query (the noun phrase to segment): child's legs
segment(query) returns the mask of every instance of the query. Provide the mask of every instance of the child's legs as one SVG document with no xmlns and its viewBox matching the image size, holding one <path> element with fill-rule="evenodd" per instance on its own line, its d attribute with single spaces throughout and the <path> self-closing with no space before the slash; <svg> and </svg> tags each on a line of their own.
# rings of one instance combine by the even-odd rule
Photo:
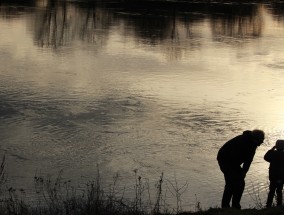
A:
<svg viewBox="0 0 284 215">
<path fill-rule="evenodd" d="M 283 182 L 281 181 L 277 181 L 276 193 L 277 195 L 277 206 L 281 206 L 282 204 L 282 196 Z"/>
<path fill-rule="evenodd" d="M 271 207 L 272 205 L 273 200 L 276 188 L 277 188 L 277 182 L 272 180 L 271 182 L 270 180 L 269 191 L 267 199 L 266 206 L 267 207 Z"/>
</svg>

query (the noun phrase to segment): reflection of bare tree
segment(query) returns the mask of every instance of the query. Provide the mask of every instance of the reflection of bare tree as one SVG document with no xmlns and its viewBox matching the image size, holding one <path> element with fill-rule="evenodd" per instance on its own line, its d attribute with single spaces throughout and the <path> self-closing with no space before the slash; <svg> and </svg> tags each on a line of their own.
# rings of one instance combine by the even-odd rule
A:
<svg viewBox="0 0 284 215">
<path fill-rule="evenodd" d="M 127 34 L 133 34 L 137 43 L 144 43 L 157 46 L 161 48 L 163 53 L 165 53 L 168 60 L 177 60 L 185 56 L 187 52 L 191 51 L 191 48 L 198 48 L 201 44 L 197 38 L 200 37 L 199 32 L 195 25 L 205 18 L 199 14 L 200 10 L 204 13 L 204 4 L 191 3 L 189 2 L 178 3 L 166 1 L 160 2 L 150 1 L 146 2 L 136 1 L 132 3 L 126 0 L 127 5 L 121 8 L 115 10 L 117 14 L 115 17 L 116 20 L 120 20 L 124 23 L 123 25 L 128 29 Z"/>
<path fill-rule="evenodd" d="M 178 1 L 145 1 L 125 0 L 120 4 L 120 8 L 116 10 L 121 13 L 114 18 L 123 20 L 128 29 L 132 29 L 135 37 L 138 42 L 148 43 L 152 45 L 160 45 L 167 54 L 169 59 L 178 59 L 192 49 L 197 48 L 201 45 L 200 40 L 202 36 L 200 32 L 199 25 L 209 17 L 214 40 L 225 40 L 229 38 L 236 38 L 240 39 L 260 37 L 263 29 L 263 21 L 261 16 L 261 12 L 256 4 L 239 4 L 213 3 Z"/>
<path fill-rule="evenodd" d="M 78 9 L 77 8 L 76 25 L 77 27 L 73 29 L 77 32 L 74 34 L 79 35 L 80 40 L 87 41 L 93 43 L 106 43 L 106 39 L 108 38 L 108 36 L 111 24 L 113 21 L 113 15 L 109 10 L 99 7 L 97 7 L 95 3 L 90 3 Z"/>
<path fill-rule="evenodd" d="M 214 40 L 225 40 L 229 38 L 241 39 L 250 38 L 260 37 L 262 32 L 263 26 L 263 21 L 260 10 L 260 6 L 253 4 L 224 4 L 220 5 L 215 5 L 211 9 L 211 28 Z"/>
<path fill-rule="evenodd" d="M 92 42 L 96 41 L 95 40 L 94 34 L 92 32 L 94 28 L 95 30 L 96 20 L 96 13 L 94 8 L 90 8 L 88 11 L 87 9 L 85 21 L 82 22 L 85 22 L 82 26 L 80 37 L 84 40 L 87 39 L 87 41 Z"/>
<path fill-rule="evenodd" d="M 67 24 L 66 11 L 66 2 L 64 2 L 60 5 L 58 5 L 58 2 L 54 0 L 49 0 L 47 3 L 46 8 L 43 14 L 39 14 L 39 15 L 36 20 L 38 21 L 35 34 L 35 38 L 39 45 L 44 46 L 52 46 L 56 48 L 56 47 L 64 45 L 66 34 L 67 36 L 66 29 Z"/>
<path fill-rule="evenodd" d="M 39 11 L 36 21 L 35 30 L 35 39 L 37 44 L 41 46 L 48 46 L 56 48 L 66 45 L 77 39 L 82 41 L 86 41 L 90 43 L 96 43 L 100 40 L 98 44 L 102 43 L 106 40 L 107 36 L 107 28 L 109 21 L 111 18 L 108 13 L 104 12 L 98 8 L 96 6 L 94 3 L 87 3 L 82 5 L 67 3 L 66 1 L 48 0 L 46 5 L 44 9 Z"/>
<path fill-rule="evenodd" d="M 177 26 L 183 22 L 183 27 L 187 27 L 188 32 L 190 27 L 192 23 L 201 19 L 200 15 L 193 15 L 195 10 L 195 12 L 200 11 L 204 4 L 200 4 L 196 6 L 198 4 L 192 3 L 181 3 L 166 1 L 129 1 L 125 0 L 122 9 L 120 8 L 119 14 L 114 18 L 118 19 L 125 20 L 125 24 L 131 29 L 133 29 L 137 37 L 152 44 L 159 44 L 161 41 L 171 39 L 178 42 L 180 33 L 179 34 L 180 28 Z"/>
<path fill-rule="evenodd" d="M 273 18 L 277 21 L 283 23 L 284 23 L 284 3 L 282 2 L 273 2 L 270 7 L 269 9 L 273 15 Z"/>
<path fill-rule="evenodd" d="M 10 18 L 15 18 L 20 15 L 22 15 L 26 13 L 30 13 L 32 11 L 31 8 L 35 6 L 35 4 L 34 0 L 29 0 L 25 1 L 17 0 L 12 1 L 10 0 L 0 0 L 0 17 L 3 18 L 12 19 Z"/>
<path fill-rule="evenodd" d="M 214 40 L 225 40 L 229 38 L 236 38 L 240 39 L 249 38 L 256 38 L 261 36 L 263 23 L 260 10 L 257 4 L 237 4 L 193 2 L 188 1 L 140 0 L 94 1 L 90 1 L 77 3 L 63 0 L 34 0 L 35 2 L 40 1 L 44 2 L 37 11 L 35 24 L 34 37 L 36 44 L 45 47 L 50 47 L 57 48 L 63 46 L 68 45 L 74 41 L 91 43 L 95 48 L 104 46 L 108 39 L 109 32 L 111 31 L 113 26 L 132 37 L 138 43 L 145 43 L 161 47 L 168 55 L 170 59 L 179 59 L 186 52 L 201 46 L 200 37 L 201 39 L 200 24 L 209 20 Z"/>
</svg>

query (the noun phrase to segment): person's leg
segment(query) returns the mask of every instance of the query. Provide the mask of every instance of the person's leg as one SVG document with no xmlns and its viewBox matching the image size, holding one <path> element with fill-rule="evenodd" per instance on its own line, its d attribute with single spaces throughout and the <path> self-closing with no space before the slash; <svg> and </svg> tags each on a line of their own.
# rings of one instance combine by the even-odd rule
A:
<svg viewBox="0 0 284 215">
<path fill-rule="evenodd" d="M 268 196 L 267 198 L 266 207 L 271 207 L 272 205 L 273 200 L 275 193 L 276 187 L 276 183 L 274 181 L 270 181 L 269 190 Z"/>
<path fill-rule="evenodd" d="M 233 185 L 232 180 L 229 174 L 225 174 L 224 172 L 225 184 L 225 186 L 222 198 L 222 202 L 221 205 L 222 203 L 221 207 L 223 208 L 226 208 L 230 207 L 230 203 L 233 193 Z"/>
<path fill-rule="evenodd" d="M 282 206 L 282 196 L 283 182 L 281 181 L 282 182 L 278 182 L 277 185 L 276 189 L 277 199 L 277 206 Z"/>
<path fill-rule="evenodd" d="M 230 167 L 228 166 L 226 162 L 222 162 L 218 161 L 218 162 L 220 169 L 224 175 L 225 183 L 225 185 L 222 198 L 221 207 L 224 208 L 228 208 L 230 207 L 230 203 L 232 196 L 232 179 L 230 171 Z"/>
<path fill-rule="evenodd" d="M 232 203 L 232 207 L 239 209 L 241 209 L 241 207 L 240 203 L 245 186 L 245 182 L 243 177 L 241 176 L 243 175 L 239 175 L 239 176 L 235 178 L 234 182 L 233 191 Z"/>
</svg>

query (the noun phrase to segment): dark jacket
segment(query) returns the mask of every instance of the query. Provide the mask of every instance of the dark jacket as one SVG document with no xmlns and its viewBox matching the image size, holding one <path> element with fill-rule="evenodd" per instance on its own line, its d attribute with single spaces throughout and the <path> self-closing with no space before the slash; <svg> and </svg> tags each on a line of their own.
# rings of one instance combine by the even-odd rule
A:
<svg viewBox="0 0 284 215">
<path fill-rule="evenodd" d="M 275 150 L 271 149 L 264 155 L 264 159 L 268 162 L 270 163 L 269 170 L 269 180 L 280 180 L 284 181 L 284 152 L 281 150 Z"/>
<path fill-rule="evenodd" d="M 217 159 L 223 172 L 227 170 L 237 170 L 242 171 L 246 173 L 249 169 L 256 151 L 257 146 L 254 142 L 252 136 L 252 132 L 250 131 L 244 131 L 242 135 L 237 136 L 234 138 L 225 143 L 220 149 L 217 156 Z M 242 169 L 240 166 L 243 164 Z"/>
</svg>

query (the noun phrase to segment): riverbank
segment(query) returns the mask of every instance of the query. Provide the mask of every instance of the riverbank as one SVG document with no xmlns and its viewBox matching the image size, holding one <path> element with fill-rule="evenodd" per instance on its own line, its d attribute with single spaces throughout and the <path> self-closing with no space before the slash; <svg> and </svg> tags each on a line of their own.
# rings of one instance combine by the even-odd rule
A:
<svg viewBox="0 0 284 215">
<path fill-rule="evenodd" d="M 211 208 L 205 210 L 200 206 L 202 202 L 196 202 L 193 211 L 184 211 L 182 205 L 182 195 L 188 184 L 186 183 L 182 185 L 175 184 L 171 184 L 165 188 L 164 183 L 165 179 L 162 173 L 155 186 L 154 195 L 150 194 L 152 190 L 147 181 L 145 183 L 140 176 L 135 171 L 135 176 L 136 180 L 133 187 L 134 197 L 128 198 L 124 197 L 124 192 L 119 193 L 117 187 L 117 177 L 114 176 L 113 183 L 106 188 L 100 176 L 100 172 L 98 167 L 95 179 L 90 181 L 83 187 L 77 187 L 73 186 L 70 180 L 66 180 L 62 178 L 62 171 L 56 177 L 44 176 L 34 176 L 34 190 L 37 197 L 35 201 L 29 201 L 25 196 L 25 191 L 20 189 L 16 189 L 12 187 L 8 187 L 6 182 L 8 178 L 5 167 L 5 156 L 0 164 L 0 214 L 3 215 L 61 215 L 88 215 L 92 214 L 101 215 L 152 215 L 156 214 L 163 215 L 228 215 L 269 215 L 284 214 L 284 207 L 277 207 L 268 209 L 264 208 L 256 202 L 255 208 L 239 210 L 230 208 L 229 209 Z M 171 207 L 167 202 L 165 196 L 165 192 L 171 192 L 176 198 L 176 203 L 175 207 Z"/>
</svg>

